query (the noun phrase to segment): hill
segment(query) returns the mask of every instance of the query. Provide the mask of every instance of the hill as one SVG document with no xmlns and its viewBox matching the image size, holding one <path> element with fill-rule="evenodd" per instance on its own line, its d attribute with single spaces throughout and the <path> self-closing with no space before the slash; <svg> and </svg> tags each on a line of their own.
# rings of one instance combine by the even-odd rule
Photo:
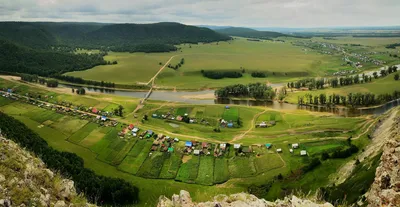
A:
<svg viewBox="0 0 400 207">
<path fill-rule="evenodd" d="M 216 32 L 227 35 L 232 36 L 236 36 L 250 38 L 256 38 L 267 39 L 280 37 L 284 36 L 288 36 L 288 35 L 277 32 L 265 31 L 260 31 L 248 28 L 236 27 L 230 27 L 228 28 L 215 30 Z"/>
<path fill-rule="evenodd" d="M 94 55 L 82 54 L 79 55 L 70 53 L 60 52 L 49 50 L 34 49 L 16 44 L 0 39 L 0 70 L 3 72 L 36 74 L 43 76 L 47 76 L 55 74 L 60 74 L 71 71 L 82 70 L 88 69 L 98 65 L 105 65 L 106 63 L 103 58 L 103 54 L 92 54 Z"/>
<path fill-rule="evenodd" d="M 134 24 L 112 24 L 90 23 L 64 23 L 42 22 L 0 22 L 0 39 L 4 39 L 35 48 L 48 48 L 51 46 L 64 46 L 72 48 L 81 47 L 93 49 L 104 49 L 116 51 L 141 52 L 163 52 L 172 51 L 178 49 L 173 45 L 184 43 L 212 42 L 229 40 L 230 37 L 217 33 L 211 29 L 185 25 L 177 23 Z"/>
</svg>

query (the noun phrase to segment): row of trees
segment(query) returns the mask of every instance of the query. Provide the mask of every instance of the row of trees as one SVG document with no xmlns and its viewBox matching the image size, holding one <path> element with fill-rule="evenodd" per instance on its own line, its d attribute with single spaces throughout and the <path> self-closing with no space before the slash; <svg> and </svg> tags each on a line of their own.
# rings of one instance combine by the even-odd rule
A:
<svg viewBox="0 0 400 207">
<path fill-rule="evenodd" d="M 247 85 L 239 84 L 232 85 L 221 88 L 215 91 L 215 95 L 219 98 L 240 97 L 246 97 L 258 99 L 269 100 L 273 100 L 275 96 L 275 93 L 272 88 L 264 84 L 260 83 L 252 83 Z"/>
<path fill-rule="evenodd" d="M 303 87 L 307 87 L 310 89 L 308 90 L 317 89 L 323 89 L 324 87 L 325 82 L 324 79 L 323 79 L 306 78 L 298 81 L 292 82 L 287 83 L 287 87 L 290 88 L 296 88 L 298 89 Z"/>
<path fill-rule="evenodd" d="M 354 107 L 359 106 L 368 106 L 382 104 L 400 98 L 400 91 L 395 91 L 391 94 L 389 93 L 377 95 L 370 93 L 350 93 L 346 96 L 335 94 L 329 95 L 327 96 L 324 92 L 318 95 L 314 95 L 309 93 L 304 96 L 298 96 L 298 105 L 306 105 L 310 104 L 317 105 L 341 105 Z"/>
<path fill-rule="evenodd" d="M 252 72 L 251 75 L 253 77 L 260 78 L 264 78 L 268 76 L 264 73 L 262 72 L 261 72 Z"/>
<path fill-rule="evenodd" d="M 83 84 L 97 86 L 102 87 L 106 87 L 113 88 L 115 87 L 115 83 L 111 82 L 98 81 L 88 80 L 83 79 L 79 77 L 68 76 L 62 75 L 55 75 L 54 78 L 65 81 L 78 84 Z"/>
<path fill-rule="evenodd" d="M 185 61 L 184 58 L 182 58 L 179 63 L 174 66 L 175 65 L 168 64 L 168 66 L 167 67 L 175 70 L 179 69 L 183 64 L 184 66 Z M 162 65 L 161 61 L 160 64 L 161 65 Z"/>
<path fill-rule="evenodd" d="M 292 82 L 288 82 L 287 85 L 288 88 L 297 88 L 297 89 L 306 87 L 310 90 L 317 89 L 323 89 L 325 84 L 329 84 L 331 87 L 336 88 L 342 86 L 346 86 L 355 84 L 359 84 L 363 83 L 372 82 L 372 77 L 364 74 L 363 73 L 361 77 L 358 75 L 335 78 L 332 78 L 328 80 L 323 79 L 319 78 L 313 79 L 315 78 L 308 78 L 302 79 L 298 81 Z M 388 75 L 397 71 L 397 66 L 391 66 L 386 70 L 381 70 L 379 73 L 380 73 L 380 77 L 384 77 Z M 379 78 L 379 77 L 378 72 L 374 72 L 373 75 L 375 79 Z"/>
<path fill-rule="evenodd" d="M 55 150 L 49 146 L 45 140 L 22 123 L 12 117 L 0 112 L 0 127 L 1 131 L 5 137 L 12 140 L 41 158 L 48 168 L 61 173 L 65 177 L 72 178 L 78 193 L 85 195 L 89 202 L 102 205 L 117 206 L 131 205 L 139 201 L 139 189 L 130 183 L 120 179 L 102 176 L 95 174 L 92 170 L 85 168 L 83 159 L 72 153 L 66 152 L 62 152 Z"/>
<path fill-rule="evenodd" d="M 44 85 L 45 83 L 47 87 L 58 87 L 58 81 L 53 79 L 49 79 L 47 80 L 36 75 L 24 74 L 19 74 L 21 78 L 21 80 L 28 82 L 39 83 Z"/>
<path fill-rule="evenodd" d="M 205 77 L 212 79 L 216 79 L 231 78 L 239 78 L 243 76 L 242 73 L 234 71 L 209 71 L 201 70 L 202 75 Z"/>
</svg>

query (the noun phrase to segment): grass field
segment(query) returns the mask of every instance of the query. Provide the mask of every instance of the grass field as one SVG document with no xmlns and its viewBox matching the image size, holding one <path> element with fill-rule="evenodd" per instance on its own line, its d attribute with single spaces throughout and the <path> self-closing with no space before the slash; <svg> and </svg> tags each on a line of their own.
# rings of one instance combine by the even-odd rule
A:
<svg viewBox="0 0 400 207">
<path fill-rule="evenodd" d="M 139 82 L 148 82 L 152 76 L 154 76 L 160 67 L 159 63 L 165 63 L 170 57 L 175 56 L 171 63 L 173 65 L 179 62 L 181 58 L 185 58 L 185 64 L 178 70 L 167 68 L 160 74 L 157 80 L 157 84 L 163 87 L 172 87 L 192 89 L 220 87 L 238 82 L 234 79 L 225 79 L 216 81 L 202 77 L 200 70 L 235 70 L 239 71 L 241 67 L 248 71 L 240 81 L 242 83 L 258 81 L 264 82 L 268 81 L 275 82 L 282 80 L 288 80 L 295 79 L 301 76 L 324 74 L 324 71 L 335 70 L 340 67 L 340 58 L 310 53 L 305 53 L 299 48 L 292 46 L 289 42 L 283 43 L 276 43 L 267 41 L 263 42 L 252 42 L 242 38 L 238 38 L 230 42 L 222 42 L 209 44 L 189 45 L 180 45 L 182 51 L 158 54 L 130 53 L 119 53 L 111 52 L 104 58 L 111 61 L 118 60 L 118 65 L 98 66 L 92 69 L 66 73 L 68 75 L 80 77 L 93 80 L 113 82 L 123 84 L 135 84 Z M 270 77 L 266 78 L 256 79 L 250 76 L 250 71 L 263 71 L 268 73 Z"/>
<path fill-rule="evenodd" d="M 214 194 L 245 191 L 247 186 L 254 184 L 259 184 L 270 180 L 279 174 L 285 175 L 304 165 L 303 158 L 298 155 L 297 149 L 294 155 L 289 154 L 289 143 L 300 143 L 301 149 L 306 149 L 311 156 L 319 156 L 321 152 L 331 150 L 343 146 L 343 142 L 351 135 L 355 136 L 361 129 L 362 124 L 366 121 L 365 117 L 351 118 L 337 117 L 330 114 L 296 110 L 292 111 L 275 111 L 257 107 L 235 106 L 230 109 L 226 110 L 224 105 L 214 105 L 206 106 L 182 104 L 167 105 L 160 107 L 161 103 L 153 101 L 137 113 L 140 118 L 145 114 L 151 115 L 155 110 L 168 111 L 172 107 L 180 113 L 187 113 L 191 116 L 200 116 L 216 120 L 225 116 L 238 114 L 243 121 L 243 128 L 223 129 L 221 133 L 213 133 L 214 126 L 205 126 L 198 124 L 179 123 L 179 128 L 172 128 L 165 120 L 149 118 L 145 123 L 136 122 L 132 117 L 117 118 L 121 123 L 116 127 L 101 127 L 96 124 L 81 120 L 77 117 L 64 115 L 35 106 L 19 102 L 12 102 L 0 97 L 0 110 L 12 115 L 23 122 L 46 139 L 51 146 L 59 150 L 64 150 L 76 153 L 84 159 L 86 166 L 103 175 L 119 177 L 130 181 L 136 185 L 140 186 L 142 201 L 153 204 L 160 194 L 170 195 L 182 189 L 189 190 L 196 201 L 211 198 Z M 199 140 L 195 136 L 205 139 L 208 143 L 221 142 L 233 142 L 232 139 L 252 127 L 251 121 L 259 112 L 263 112 L 255 121 L 276 121 L 277 125 L 269 128 L 253 128 L 241 139 L 237 139 L 234 143 L 240 143 L 245 147 L 254 144 L 261 144 L 261 147 L 253 147 L 254 153 L 250 153 L 243 156 L 236 154 L 232 144 L 222 157 L 186 155 L 182 156 L 181 148 L 186 140 Z M 121 127 L 129 123 L 136 123 L 142 130 L 152 129 L 157 133 L 161 133 L 173 137 L 178 137 L 181 141 L 177 144 L 175 153 L 150 152 L 153 140 L 142 140 L 135 138 L 120 138 L 117 134 Z M 299 181 L 292 184 L 300 183 L 303 189 L 314 189 L 326 180 L 345 160 L 330 161 L 325 162 L 329 166 L 324 170 L 317 169 Z M 283 184 L 277 184 L 268 196 L 276 198 L 281 192 L 278 188 L 288 186 Z M 364 146 L 369 140 L 364 136 L 354 142 L 359 146 Z M 274 153 L 276 148 L 283 148 L 282 158 Z M 268 150 L 264 147 L 264 143 L 273 143 L 273 149 Z M 110 100 L 108 96 L 104 95 L 98 100 Z M 306 188 L 306 182 L 313 182 L 312 187 Z M 210 185 L 227 182 L 217 187 Z M 115 101 L 125 102 L 127 100 L 120 98 Z M 235 111 L 235 113 L 226 114 L 226 111 Z M 337 138 L 323 139 L 329 137 L 339 137 Z"/>
</svg>

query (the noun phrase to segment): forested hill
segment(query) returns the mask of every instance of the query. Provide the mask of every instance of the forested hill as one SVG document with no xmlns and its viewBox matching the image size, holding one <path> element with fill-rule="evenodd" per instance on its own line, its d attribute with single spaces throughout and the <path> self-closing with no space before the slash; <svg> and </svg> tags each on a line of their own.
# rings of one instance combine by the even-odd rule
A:
<svg viewBox="0 0 400 207">
<path fill-rule="evenodd" d="M 103 54 L 92 54 L 94 55 L 82 54 L 78 55 L 70 53 L 60 52 L 45 50 L 37 50 L 0 39 L 0 71 L 4 72 L 36 74 L 43 76 L 49 76 L 55 74 L 60 74 L 71 71 L 88 69 L 98 65 L 103 65 L 107 63 L 103 58 Z"/>
<path fill-rule="evenodd" d="M 42 22 L 0 22 L 0 39 L 4 39 L 35 48 L 47 48 L 51 46 L 64 46 L 73 48 L 80 47 L 133 52 L 163 52 L 176 50 L 174 45 L 184 43 L 212 42 L 229 40 L 231 38 L 226 35 L 218 33 L 210 29 L 206 28 L 185 25 L 177 23 L 134 24 L 111 24 L 89 23 L 64 23 Z"/>
<path fill-rule="evenodd" d="M 277 32 L 265 31 L 260 31 L 248 28 L 236 27 L 228 27 L 230 28 L 219 29 L 215 30 L 216 32 L 227 35 L 232 36 L 236 36 L 250 38 L 256 38 L 267 39 L 285 36 L 289 36 L 288 35 Z"/>
</svg>

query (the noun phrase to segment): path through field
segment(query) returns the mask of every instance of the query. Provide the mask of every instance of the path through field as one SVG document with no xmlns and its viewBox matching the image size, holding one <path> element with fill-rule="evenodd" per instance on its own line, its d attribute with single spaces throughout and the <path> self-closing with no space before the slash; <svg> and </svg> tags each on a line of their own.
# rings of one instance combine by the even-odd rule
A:
<svg viewBox="0 0 400 207">
<path fill-rule="evenodd" d="M 251 125 L 249 129 L 243 133 L 236 136 L 230 141 L 228 142 L 234 142 L 239 140 L 243 138 L 244 138 L 245 135 L 250 132 L 255 128 L 255 122 L 258 117 L 269 110 L 265 109 L 261 112 L 256 114 L 251 121 Z"/>
</svg>

